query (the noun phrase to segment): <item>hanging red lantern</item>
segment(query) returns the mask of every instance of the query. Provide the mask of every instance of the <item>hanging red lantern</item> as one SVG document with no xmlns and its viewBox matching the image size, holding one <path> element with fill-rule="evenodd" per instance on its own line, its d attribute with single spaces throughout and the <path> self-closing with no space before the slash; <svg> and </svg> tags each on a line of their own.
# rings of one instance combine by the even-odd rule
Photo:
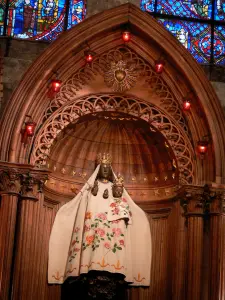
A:
<svg viewBox="0 0 225 300">
<path fill-rule="evenodd" d="M 122 34 L 122 38 L 124 42 L 129 42 L 131 38 L 131 35 L 129 31 L 124 31 Z"/>
<path fill-rule="evenodd" d="M 164 68 L 165 62 L 165 61 L 160 59 L 156 61 L 155 64 L 155 70 L 157 74 L 161 74 L 162 73 Z"/>
<path fill-rule="evenodd" d="M 185 111 L 189 111 L 191 107 L 191 103 L 190 100 L 186 99 L 183 101 L 183 108 Z"/>
<path fill-rule="evenodd" d="M 51 82 L 51 88 L 52 92 L 57 93 L 58 93 L 61 87 L 62 81 L 58 79 L 52 79 Z"/>
<path fill-rule="evenodd" d="M 208 141 L 199 141 L 198 144 L 198 151 L 201 156 L 204 156 L 206 153 L 208 149 L 208 143 L 209 145 Z"/>
<path fill-rule="evenodd" d="M 91 63 L 93 60 L 94 56 L 94 52 L 93 52 L 89 50 L 87 51 L 85 51 L 85 59 L 87 63 Z"/>
<path fill-rule="evenodd" d="M 25 125 L 25 131 L 28 137 L 32 137 L 34 136 L 35 126 L 36 128 L 36 123 L 32 122 L 26 122 Z"/>
</svg>

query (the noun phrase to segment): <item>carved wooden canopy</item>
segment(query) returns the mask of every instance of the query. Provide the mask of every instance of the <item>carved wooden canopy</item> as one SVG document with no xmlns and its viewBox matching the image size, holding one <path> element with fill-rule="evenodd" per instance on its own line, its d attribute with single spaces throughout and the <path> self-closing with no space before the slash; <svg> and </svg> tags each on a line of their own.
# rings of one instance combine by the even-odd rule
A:
<svg viewBox="0 0 225 300">
<path fill-rule="evenodd" d="M 207 181 L 223 182 L 224 174 L 224 150 L 225 134 L 223 118 L 223 113 L 215 93 L 201 68 L 192 57 L 160 24 L 133 5 L 126 4 L 90 18 L 64 34 L 45 51 L 30 68 L 18 87 L 6 109 L 0 132 L 0 142 L 3 146 L 0 151 L 0 159 L 12 162 L 25 163 L 29 162 L 39 167 L 50 167 L 53 175 L 62 181 L 65 176 L 60 170 L 60 176 L 54 168 L 57 164 L 66 170 L 70 159 L 71 171 L 77 172 L 80 167 L 71 161 L 77 161 L 75 156 L 60 161 L 60 157 L 69 157 L 70 153 L 75 153 L 71 145 L 77 129 L 79 139 L 86 139 L 82 147 L 78 147 L 78 157 L 83 150 L 87 155 L 93 152 L 84 150 L 88 134 L 98 135 L 98 126 L 109 132 L 115 132 L 126 118 L 124 127 L 125 136 L 133 125 L 138 122 L 149 129 L 144 130 L 139 126 L 134 137 L 134 145 L 130 146 L 132 139 L 126 138 L 125 149 L 134 149 L 138 139 L 155 134 L 164 146 L 167 145 L 172 158 L 177 166 L 181 184 L 201 184 Z M 37 126 L 36 136 L 25 146 L 20 143 L 20 132 L 27 115 L 31 115 Z M 59 93 L 50 101 L 47 95 L 50 80 L 56 70 L 63 84 Z M 203 162 L 196 154 L 197 142 L 209 134 L 212 138 L 207 157 Z M 131 41 L 125 46 L 121 38 L 121 29 L 129 21 L 132 37 Z M 166 61 L 165 70 L 160 76 L 154 72 L 154 63 L 162 54 Z M 183 98 L 191 91 L 192 97 L 192 108 L 190 113 L 184 113 L 182 109 Z M 96 54 L 91 65 L 85 65 L 84 52 L 87 47 L 87 42 Z M 127 152 L 127 158 L 130 166 L 134 164 L 132 156 Z M 139 150 L 139 157 L 140 165 L 144 165 L 144 160 Z M 84 167 L 80 174 L 87 173 Z M 58 159 L 56 149 L 60 148 Z M 124 134 L 117 134 L 117 139 Z M 97 144 L 97 138 L 92 141 Z M 117 120 L 115 126 L 113 118 Z M 151 145 L 147 141 L 144 145 Z M 105 142 L 103 137 L 100 142 Z M 67 144 L 63 146 L 65 139 Z M 141 144 L 139 140 L 139 149 Z"/>
</svg>

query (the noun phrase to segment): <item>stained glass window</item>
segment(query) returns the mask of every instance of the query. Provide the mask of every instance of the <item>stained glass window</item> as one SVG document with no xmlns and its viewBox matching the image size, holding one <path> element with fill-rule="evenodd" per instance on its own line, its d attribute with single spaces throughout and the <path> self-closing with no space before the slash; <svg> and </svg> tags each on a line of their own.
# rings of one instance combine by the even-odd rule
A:
<svg viewBox="0 0 225 300">
<path fill-rule="evenodd" d="M 163 24 L 167 30 L 169 30 L 180 42 L 185 48 L 187 48 L 199 63 L 209 63 L 210 59 L 211 41 L 211 32 L 210 25 L 186 21 L 166 20 L 160 19 L 159 22 Z"/>
<path fill-rule="evenodd" d="M 181 1 L 169 0 L 141 0 L 141 9 L 148 12 L 167 28 L 190 52 L 199 63 L 210 64 L 216 64 L 225 65 L 225 0 L 185 0 Z"/>
<path fill-rule="evenodd" d="M 57 36 L 65 29 L 66 23 L 68 28 L 70 28 L 74 25 L 80 22 L 84 19 L 86 10 L 84 1 L 70 0 L 70 5 L 68 8 L 66 5 L 66 0 L 9 0 L 9 5 L 7 23 L 7 35 L 17 38 L 27 39 L 32 40 L 40 40 L 51 41 L 57 38 Z M 67 10 L 68 10 L 68 20 L 65 19 Z"/>
<path fill-rule="evenodd" d="M 223 20 L 224 22 L 225 18 L 225 1 L 223 0 L 217 0 L 215 4 L 215 19 L 218 20 Z"/>
<path fill-rule="evenodd" d="M 70 3 L 68 17 L 68 25 L 67 27 L 68 29 L 75 25 L 79 23 L 84 19 L 86 12 L 85 5 L 84 1 L 74 0 L 70 0 Z"/>
<path fill-rule="evenodd" d="M 152 12 L 154 11 L 155 0 L 149 0 L 151 1 L 146 0 L 142 0 L 144 1 L 141 1 L 141 8 L 143 11 L 147 11 Z"/>
<path fill-rule="evenodd" d="M 5 16 L 6 4 L 6 0 L 0 0 L 0 35 L 3 35 L 4 29 L 4 20 Z"/>
<path fill-rule="evenodd" d="M 225 26 L 215 26 L 214 39 L 214 63 L 216 64 L 225 65 Z"/>
<path fill-rule="evenodd" d="M 195 1 L 191 0 L 178 1 L 172 0 L 158 0 L 157 3 L 157 12 L 161 13 L 162 14 L 168 14 L 187 17 L 196 18 L 211 18 L 212 12 L 212 1 L 210 0 Z"/>
</svg>

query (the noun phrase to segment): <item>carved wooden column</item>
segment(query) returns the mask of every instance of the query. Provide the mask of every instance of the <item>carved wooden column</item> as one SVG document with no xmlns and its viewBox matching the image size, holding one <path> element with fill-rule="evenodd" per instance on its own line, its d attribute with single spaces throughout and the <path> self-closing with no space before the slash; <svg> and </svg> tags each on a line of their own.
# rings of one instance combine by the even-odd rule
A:
<svg viewBox="0 0 225 300">
<path fill-rule="evenodd" d="M 210 241 L 210 257 L 209 294 L 209 300 L 216 300 L 225 299 L 225 194 L 223 189 L 223 191 L 211 189 L 206 196 L 210 205 L 208 215 L 209 213 L 210 223 L 209 233 Z"/>
<path fill-rule="evenodd" d="M 176 300 L 181 300 L 179 299 L 185 300 L 186 285 L 185 274 L 186 276 L 187 258 L 187 232 L 186 219 L 183 214 L 183 210 L 179 203 L 179 199 L 177 199 L 174 204 L 170 219 L 171 223 L 170 228 L 170 247 L 169 252 L 170 250 L 171 271 L 170 269 L 172 279 L 171 288 L 171 295 L 172 293 L 171 299 Z"/>
<path fill-rule="evenodd" d="M 1 196 L 0 207 L 0 266 L 0 299 L 4 300 L 9 298 L 10 281 L 12 265 L 12 261 L 14 241 L 17 210 L 18 197 L 20 188 L 19 177 L 17 170 L 13 169 L 0 169 L 0 192 Z"/>
<path fill-rule="evenodd" d="M 203 237 L 204 215 L 204 208 L 202 196 L 202 189 L 195 187 L 189 187 L 185 189 L 185 191 L 181 203 L 184 209 L 187 220 L 187 282 L 186 299 L 197 300 L 201 299 L 201 287 L 202 271 L 203 249 Z"/>
<path fill-rule="evenodd" d="M 14 271 L 13 282 L 13 288 L 12 299 L 24 300 L 33 299 L 60 299 L 60 286 L 51 286 L 47 284 L 48 249 L 48 245 L 51 228 L 55 216 L 56 210 L 46 208 L 44 201 L 44 196 L 41 188 L 46 178 L 46 174 L 36 173 L 31 172 L 23 175 L 22 180 L 21 199 L 19 205 L 20 211 L 18 225 L 18 232 L 15 252 L 16 251 Z"/>
</svg>

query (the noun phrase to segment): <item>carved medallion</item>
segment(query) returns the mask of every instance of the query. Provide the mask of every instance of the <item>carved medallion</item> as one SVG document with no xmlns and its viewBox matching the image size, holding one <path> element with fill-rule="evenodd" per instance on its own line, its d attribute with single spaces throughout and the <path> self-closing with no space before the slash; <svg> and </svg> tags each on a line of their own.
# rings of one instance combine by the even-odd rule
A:
<svg viewBox="0 0 225 300">
<path fill-rule="evenodd" d="M 105 72 L 104 77 L 105 82 L 107 86 L 113 89 L 113 91 L 118 92 L 122 92 L 126 91 L 130 89 L 135 85 L 138 75 L 138 73 L 132 65 L 129 66 L 127 62 L 121 60 L 117 62 L 111 62 L 111 64 L 109 67 L 109 69 Z"/>
</svg>

